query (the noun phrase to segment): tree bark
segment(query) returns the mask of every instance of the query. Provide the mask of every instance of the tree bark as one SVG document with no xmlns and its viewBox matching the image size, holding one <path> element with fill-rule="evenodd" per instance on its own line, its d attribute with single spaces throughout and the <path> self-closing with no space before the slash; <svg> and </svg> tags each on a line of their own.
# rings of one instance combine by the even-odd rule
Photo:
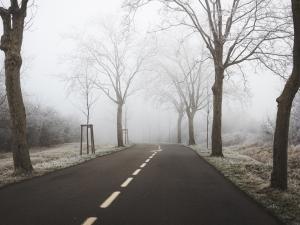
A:
<svg viewBox="0 0 300 225">
<path fill-rule="evenodd" d="M 187 113 L 188 120 L 189 130 L 189 145 L 194 145 L 196 144 L 194 134 L 194 115 L 196 114 L 188 112 Z"/>
<path fill-rule="evenodd" d="M 177 142 L 178 144 L 182 143 L 182 125 L 183 113 L 178 113 L 177 128 Z"/>
<path fill-rule="evenodd" d="M 288 175 L 287 169 L 288 151 L 288 142 L 289 128 L 290 114 L 293 100 L 300 86 L 300 65 L 299 63 L 300 57 L 300 0 L 292 0 L 292 6 L 294 25 L 294 38 L 293 61 L 293 70 L 291 75 L 287 81 L 284 87 L 282 94 L 277 99 L 278 107 L 276 123 L 273 146 L 273 168 L 271 176 L 271 187 L 281 190 L 286 190 L 288 185 L 287 179 Z"/>
<path fill-rule="evenodd" d="M 12 135 L 13 141 L 13 149 L 14 169 L 16 174 L 23 173 L 28 173 L 32 172 L 33 168 L 31 162 L 29 154 L 29 148 L 27 143 L 26 126 L 26 114 L 22 94 L 20 80 L 20 70 L 22 63 L 22 59 L 20 54 L 16 52 L 12 51 L 7 51 L 5 55 L 5 69 L 6 87 L 7 97 L 9 108 L 11 120 Z"/>
<path fill-rule="evenodd" d="M 222 105 L 223 89 L 224 69 L 217 65 L 215 67 L 215 82 L 212 88 L 213 96 L 213 111 L 212 132 L 212 151 L 211 156 L 222 157 L 223 157 L 222 148 L 222 118 Z"/>
<path fill-rule="evenodd" d="M 124 146 L 123 140 L 123 136 L 122 119 L 122 112 L 123 104 L 118 104 L 117 113 L 117 135 L 118 147 L 120 147 Z"/>
<path fill-rule="evenodd" d="M 0 48 L 5 54 L 5 80 L 8 104 L 10 113 L 13 145 L 13 157 L 15 174 L 24 173 L 31 173 L 33 169 L 29 154 L 29 148 L 27 143 L 26 126 L 26 114 L 22 95 L 20 77 L 20 72 L 22 64 L 21 50 L 23 39 L 24 23 L 26 16 L 27 6 L 28 0 L 22 0 L 20 7 L 17 1 L 11 1 L 11 6 L 7 9 L 1 8 L 0 13 L 3 23 L 3 33 L 1 40 Z"/>
</svg>

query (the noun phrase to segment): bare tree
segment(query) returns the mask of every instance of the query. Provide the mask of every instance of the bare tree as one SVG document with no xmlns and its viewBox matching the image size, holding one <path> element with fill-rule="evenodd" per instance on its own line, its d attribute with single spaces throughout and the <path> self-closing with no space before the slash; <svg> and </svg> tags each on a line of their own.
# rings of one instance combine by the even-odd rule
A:
<svg viewBox="0 0 300 225">
<path fill-rule="evenodd" d="M 27 11 L 28 0 L 23 0 L 19 2 L 16 0 L 11 0 L 8 8 L 0 7 L 0 14 L 3 24 L 3 34 L 1 38 L 0 49 L 5 53 L 5 71 L 7 100 L 8 102 L 11 120 L 12 135 L 14 140 L 13 156 L 15 173 L 31 173 L 33 169 L 30 158 L 26 134 L 26 114 L 22 94 L 20 80 L 20 72 L 22 64 L 21 50 L 22 46 L 25 20 Z"/>
<path fill-rule="evenodd" d="M 101 31 L 104 37 L 100 38 L 95 36 L 90 41 L 83 43 L 83 51 L 85 51 L 85 55 L 93 62 L 93 66 L 98 74 L 95 84 L 97 88 L 101 90 L 107 97 L 117 105 L 117 134 L 118 146 L 124 146 L 123 140 L 122 117 L 123 106 L 125 103 L 127 98 L 132 92 L 131 88 L 136 75 L 142 71 L 142 67 L 147 56 L 147 50 L 143 47 L 138 50 L 132 43 L 132 33 L 127 29 L 122 29 L 123 27 L 112 24 L 109 25 L 103 24 Z"/>
<path fill-rule="evenodd" d="M 159 87 L 159 83 L 161 83 L 161 78 L 159 82 L 155 84 L 155 91 L 154 95 L 155 101 L 159 102 L 160 105 L 167 105 L 167 107 L 170 105 L 175 110 L 177 114 L 177 143 L 182 143 L 182 122 L 185 112 L 185 105 L 182 98 L 180 96 L 177 89 L 171 84 L 172 85 L 163 83 L 163 87 Z"/>
<path fill-rule="evenodd" d="M 64 80 L 67 84 L 68 88 L 71 93 L 75 94 L 81 98 L 83 104 L 79 105 L 77 108 L 81 111 L 85 118 L 86 130 L 86 134 L 87 152 L 89 155 L 89 128 L 92 108 L 95 104 L 99 97 L 95 95 L 96 88 L 95 81 L 96 80 L 95 76 L 95 72 L 93 68 L 89 59 L 80 57 L 74 57 L 71 61 L 73 67 L 72 74 L 67 74 Z M 81 152 L 82 150 L 82 138 L 81 140 Z M 81 127 L 81 133 L 83 128 Z M 91 130 L 91 136 L 93 133 Z M 91 140 L 91 141 L 93 145 L 93 140 Z"/>
<path fill-rule="evenodd" d="M 214 82 L 212 89 L 213 93 L 213 111 L 212 134 L 212 156 L 223 156 L 222 149 L 222 137 L 221 133 L 222 127 L 222 111 L 223 89 L 223 82 L 226 71 L 229 67 L 235 66 L 239 68 L 241 63 L 254 60 L 261 61 L 267 56 L 276 55 L 267 48 L 266 42 L 272 42 L 281 38 L 290 37 L 290 34 L 285 32 L 279 33 L 278 31 L 288 30 L 288 25 L 280 21 L 281 17 L 271 12 L 271 9 L 279 8 L 270 6 L 270 0 L 234 0 L 223 2 L 219 0 L 212 1 L 208 0 L 199 1 L 195 0 L 126 0 L 125 4 L 129 9 L 133 16 L 138 8 L 147 4 L 150 2 L 157 1 L 164 5 L 166 11 L 175 15 L 173 19 L 169 19 L 167 26 L 160 28 L 163 30 L 182 25 L 189 28 L 194 32 L 198 33 L 206 46 L 213 60 L 215 73 Z M 278 53 L 277 57 L 282 57 Z M 285 58 L 287 56 L 281 55 Z"/>
<path fill-rule="evenodd" d="M 288 185 L 287 182 L 287 152 L 288 144 L 289 128 L 290 114 L 293 100 L 300 87 L 300 66 L 299 62 L 300 58 L 300 4 L 299 0 L 291 0 L 292 6 L 293 17 L 294 27 L 294 37 L 293 60 L 293 68 L 291 76 L 288 79 L 281 94 L 277 99 L 278 107 L 276 123 L 273 146 L 273 167 L 271 179 L 271 187 L 282 190 L 286 190 Z"/>
<path fill-rule="evenodd" d="M 188 118 L 189 130 L 189 144 L 192 145 L 196 144 L 194 132 L 194 120 L 195 114 L 206 106 L 207 102 L 206 94 L 205 89 L 204 63 L 205 59 L 197 59 L 187 54 L 187 50 L 185 45 L 182 45 L 178 51 L 174 58 L 169 57 L 169 68 L 165 65 L 162 66 L 164 70 L 170 78 L 172 83 L 176 89 L 181 99 L 184 104 L 185 111 Z"/>
<path fill-rule="evenodd" d="M 79 57 L 77 61 L 71 61 L 74 67 L 72 73 L 67 75 L 64 80 L 66 83 L 70 93 L 73 93 L 79 96 L 83 100 L 82 105 L 78 107 L 79 109 L 85 117 L 85 122 L 87 126 L 90 122 L 92 108 L 95 104 L 99 97 L 95 93 L 96 87 L 95 83 L 96 79 L 95 72 L 92 67 L 91 63 L 88 59 Z"/>
</svg>

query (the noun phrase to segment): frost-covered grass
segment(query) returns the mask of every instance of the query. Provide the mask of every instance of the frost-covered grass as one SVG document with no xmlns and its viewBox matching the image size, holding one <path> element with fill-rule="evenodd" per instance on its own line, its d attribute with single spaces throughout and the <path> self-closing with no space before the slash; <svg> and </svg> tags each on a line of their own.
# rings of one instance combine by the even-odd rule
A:
<svg viewBox="0 0 300 225">
<path fill-rule="evenodd" d="M 272 168 L 272 149 L 270 145 L 261 146 L 255 145 L 224 147 L 224 158 L 210 157 L 210 152 L 200 146 L 190 146 L 211 164 L 214 166 L 241 189 L 247 193 L 275 214 L 289 225 L 300 225 L 300 148 L 292 146 L 289 150 L 289 187 L 288 191 L 284 192 L 277 191 L 269 188 L 270 176 Z"/>
<path fill-rule="evenodd" d="M 0 153 L 0 187 L 12 183 L 22 180 L 31 178 L 36 176 L 40 176 L 49 172 L 64 168 L 78 164 L 97 157 L 105 155 L 122 150 L 129 147 L 128 146 L 119 148 L 111 145 L 100 146 L 98 145 L 95 146 L 95 154 L 86 155 L 86 150 L 82 156 L 79 155 L 79 143 L 69 143 L 65 144 L 47 148 L 34 148 L 30 150 L 30 154 L 32 163 L 34 168 L 34 172 L 30 175 L 17 176 L 13 175 L 13 162 L 11 153 Z"/>
</svg>

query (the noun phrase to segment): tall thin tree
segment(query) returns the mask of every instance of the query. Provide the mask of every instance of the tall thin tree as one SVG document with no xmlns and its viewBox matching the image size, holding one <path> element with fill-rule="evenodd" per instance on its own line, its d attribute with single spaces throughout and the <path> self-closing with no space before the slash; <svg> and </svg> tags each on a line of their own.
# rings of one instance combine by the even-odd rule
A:
<svg viewBox="0 0 300 225">
<path fill-rule="evenodd" d="M 142 70 L 146 59 L 149 55 L 147 50 L 144 45 L 138 49 L 136 45 L 133 44 L 133 33 L 128 28 L 118 24 L 117 22 L 113 24 L 102 24 L 101 31 L 102 36 L 92 35 L 90 40 L 80 44 L 82 47 L 83 55 L 93 62 L 93 66 L 97 74 L 97 78 L 95 81 L 95 86 L 101 91 L 113 102 L 117 105 L 117 138 L 118 146 L 124 146 L 123 137 L 123 107 L 129 95 L 132 94 L 132 85 L 137 76 Z"/>
<path fill-rule="evenodd" d="M 88 59 L 84 58 L 76 57 L 72 56 L 71 65 L 71 74 L 66 73 L 65 77 L 63 77 L 63 81 L 67 84 L 68 91 L 71 93 L 76 95 L 76 97 L 79 97 L 81 104 L 75 105 L 82 113 L 85 118 L 86 130 L 87 152 L 89 155 L 89 131 L 88 126 L 90 123 L 92 110 L 99 97 L 95 94 L 96 88 L 95 81 L 96 79 L 95 72 L 92 67 L 91 63 Z"/>
<path fill-rule="evenodd" d="M 169 77 L 171 82 L 176 89 L 178 94 L 183 102 L 186 114 L 188 119 L 189 139 L 189 145 L 195 145 L 196 143 L 194 129 L 194 118 L 197 112 L 205 107 L 207 102 L 205 92 L 205 79 L 206 81 L 205 72 L 206 74 L 204 62 L 207 60 L 200 58 L 202 59 L 197 59 L 187 53 L 190 52 L 184 44 L 182 45 L 175 55 L 174 57 L 168 57 L 169 60 L 163 63 L 162 67 Z"/>
</svg>

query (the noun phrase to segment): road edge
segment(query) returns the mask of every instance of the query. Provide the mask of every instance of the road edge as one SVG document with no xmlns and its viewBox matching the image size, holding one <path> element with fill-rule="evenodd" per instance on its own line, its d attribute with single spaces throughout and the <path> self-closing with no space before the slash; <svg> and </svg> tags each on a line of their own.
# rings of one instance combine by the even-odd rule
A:
<svg viewBox="0 0 300 225">
<path fill-rule="evenodd" d="M 208 165 L 216 172 L 220 175 L 237 190 L 241 193 L 247 198 L 253 202 L 259 207 L 263 209 L 267 213 L 279 222 L 279 224 L 283 225 L 287 225 L 275 212 L 270 209 L 266 207 L 260 202 L 258 201 L 248 193 L 243 190 L 229 178 L 225 176 L 225 174 L 208 161 L 195 150 L 189 146 L 185 145 L 181 145 L 184 147 L 190 150 L 196 154 L 202 161 Z"/>
<path fill-rule="evenodd" d="M 90 158 L 84 161 L 79 162 L 68 166 L 56 169 L 46 172 L 43 173 L 30 176 L 24 176 L 23 179 L 18 180 L 10 183 L 5 184 L 1 186 L 0 187 L 0 191 L 11 186 L 20 184 L 21 183 L 28 182 L 34 179 L 40 178 L 54 173 L 59 172 L 65 169 L 67 169 L 81 165 L 97 159 L 101 157 L 103 157 L 118 153 L 132 148 L 136 146 L 136 144 L 133 144 L 131 145 L 115 151 L 111 151 L 105 152 L 103 155 L 99 155 L 94 158 Z"/>
</svg>

